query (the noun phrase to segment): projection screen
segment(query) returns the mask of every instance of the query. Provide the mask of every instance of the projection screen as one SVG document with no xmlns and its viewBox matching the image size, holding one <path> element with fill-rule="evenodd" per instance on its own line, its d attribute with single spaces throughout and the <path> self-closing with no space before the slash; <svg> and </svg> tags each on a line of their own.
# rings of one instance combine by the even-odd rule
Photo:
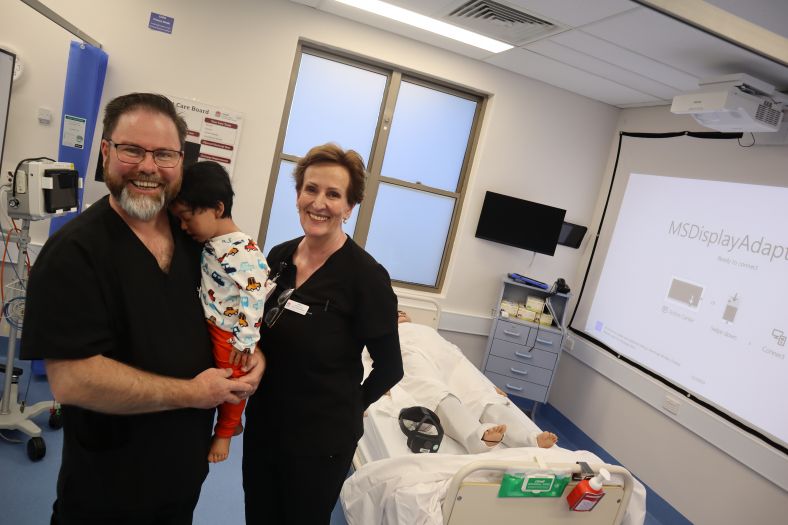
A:
<svg viewBox="0 0 788 525">
<path fill-rule="evenodd" d="M 741 140 L 685 137 L 661 138 L 624 136 L 606 211 L 571 325 L 571 329 L 698 401 L 785 453 L 788 440 L 788 361 L 788 173 L 788 147 L 745 147 L 753 141 L 748 133 Z"/>
</svg>

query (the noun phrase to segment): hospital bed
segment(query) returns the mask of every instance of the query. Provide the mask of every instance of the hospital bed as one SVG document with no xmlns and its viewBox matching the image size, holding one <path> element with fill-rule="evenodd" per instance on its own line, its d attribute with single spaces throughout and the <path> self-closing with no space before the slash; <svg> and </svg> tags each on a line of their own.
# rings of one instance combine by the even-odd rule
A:
<svg viewBox="0 0 788 525">
<path fill-rule="evenodd" d="M 615 465 L 606 465 L 600 458 L 587 451 L 571 451 L 555 446 L 549 449 L 531 448 L 501 448 L 482 454 L 467 454 L 463 446 L 444 434 L 438 454 L 414 454 L 409 450 L 391 406 L 398 394 L 395 386 L 391 396 L 385 396 L 369 407 L 364 419 L 365 434 L 359 442 L 353 462 L 355 471 L 345 483 L 340 498 L 349 525 L 414 525 L 456 525 L 488 523 L 515 523 L 605 525 L 640 525 L 645 520 L 645 489 L 626 469 Z M 581 461 L 586 463 L 596 472 L 603 466 L 611 473 L 613 481 L 605 486 L 605 495 L 591 512 L 571 512 L 565 497 L 579 481 L 571 480 L 560 497 L 498 498 L 498 491 L 505 472 L 518 472 L 530 469 L 555 470 L 579 474 Z M 407 311 L 413 321 L 437 329 L 441 308 L 432 300 L 400 294 L 399 309 Z M 510 408 L 529 425 L 536 427 L 512 402 Z M 483 374 L 473 367 L 477 381 L 494 386 Z"/>
</svg>

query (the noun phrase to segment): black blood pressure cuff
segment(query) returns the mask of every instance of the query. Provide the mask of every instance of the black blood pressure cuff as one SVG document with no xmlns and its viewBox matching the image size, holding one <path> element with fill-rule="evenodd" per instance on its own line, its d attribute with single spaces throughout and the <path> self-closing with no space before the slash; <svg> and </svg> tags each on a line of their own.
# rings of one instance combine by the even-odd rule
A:
<svg viewBox="0 0 788 525">
<path fill-rule="evenodd" d="M 404 408 L 400 411 L 399 418 L 399 425 L 401 430 L 407 437 L 407 445 L 410 450 L 415 453 L 433 453 L 437 452 L 443 437 L 444 431 L 439 418 L 433 411 L 421 406 L 413 406 L 415 407 Z"/>
</svg>

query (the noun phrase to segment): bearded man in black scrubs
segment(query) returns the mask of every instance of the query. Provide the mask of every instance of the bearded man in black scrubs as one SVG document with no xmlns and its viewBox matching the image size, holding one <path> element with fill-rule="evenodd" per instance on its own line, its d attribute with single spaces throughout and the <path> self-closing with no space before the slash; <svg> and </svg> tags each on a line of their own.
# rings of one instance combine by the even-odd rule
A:
<svg viewBox="0 0 788 525">
<path fill-rule="evenodd" d="M 200 246 L 183 233 L 166 207 L 180 188 L 186 124 L 170 100 L 159 95 L 136 93 L 115 98 L 106 107 L 101 145 L 105 183 L 111 192 L 50 237 L 32 269 L 28 286 L 21 351 L 23 359 L 44 359 L 52 393 L 63 406 L 64 443 L 52 523 L 61 525 L 88 524 L 189 524 L 207 471 L 214 406 L 248 397 L 256 388 L 265 366 L 259 351 L 248 374 L 238 380 L 228 379 L 230 371 L 213 368 L 211 347 L 198 296 Z"/>
</svg>

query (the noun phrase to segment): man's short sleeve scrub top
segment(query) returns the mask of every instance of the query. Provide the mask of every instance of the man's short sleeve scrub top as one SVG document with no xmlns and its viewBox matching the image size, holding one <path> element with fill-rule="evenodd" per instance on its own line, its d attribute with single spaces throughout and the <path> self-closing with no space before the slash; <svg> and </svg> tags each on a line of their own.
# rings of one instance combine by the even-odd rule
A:
<svg viewBox="0 0 788 525">
<path fill-rule="evenodd" d="M 177 378 L 191 378 L 212 366 L 211 349 L 198 296 L 200 247 L 181 232 L 173 218 L 169 219 L 175 247 L 169 272 L 162 272 L 155 258 L 109 204 L 107 196 L 60 229 L 47 242 L 32 269 L 28 286 L 21 354 L 24 359 L 76 359 L 102 355 L 143 370 Z M 191 497 L 207 475 L 207 452 L 209 448 L 213 411 L 188 409 L 129 416 L 108 415 L 72 406 L 64 406 L 64 450 L 57 497 L 64 508 L 98 507 L 116 511 L 129 508 L 151 507 Z"/>
</svg>

